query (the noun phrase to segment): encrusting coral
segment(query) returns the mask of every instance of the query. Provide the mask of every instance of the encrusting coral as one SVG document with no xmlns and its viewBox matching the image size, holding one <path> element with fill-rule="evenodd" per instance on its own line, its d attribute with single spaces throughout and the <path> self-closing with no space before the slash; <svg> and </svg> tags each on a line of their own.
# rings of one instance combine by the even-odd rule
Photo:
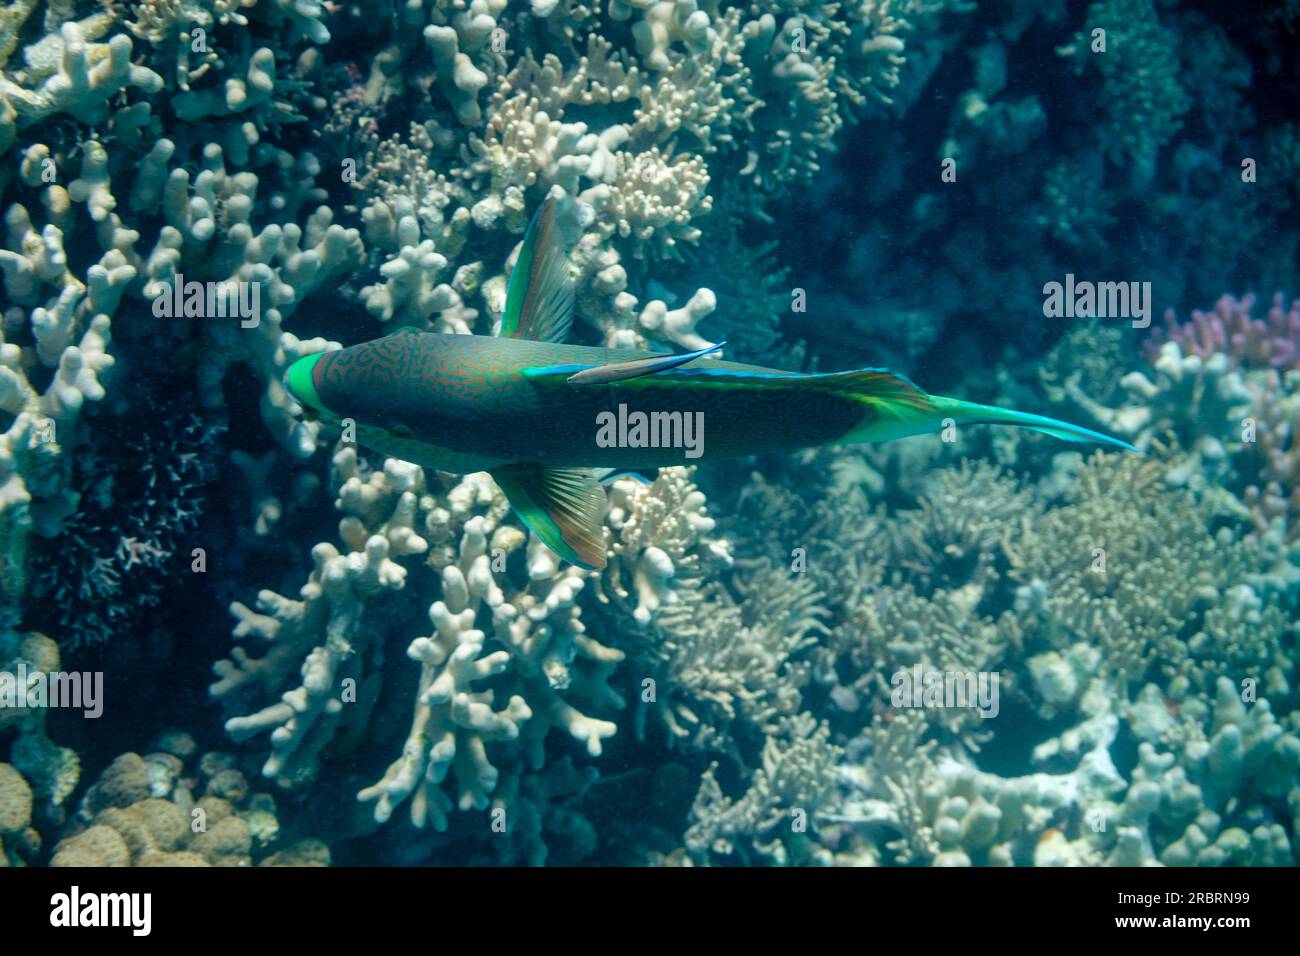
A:
<svg viewBox="0 0 1300 956">
<path fill-rule="evenodd" d="M 51 863 L 55 867 L 120 866 L 291 866 L 330 865 L 329 847 L 308 838 L 285 846 L 273 797 L 253 790 L 230 755 L 212 751 L 198 756 L 195 741 L 184 733 L 171 732 L 158 739 L 158 751 L 144 756 L 129 752 L 113 760 L 87 792 L 75 818 L 54 850 Z"/>
<path fill-rule="evenodd" d="M 21 702 L 17 699 L 15 683 L 25 673 L 29 680 L 38 681 L 45 675 L 60 673 L 61 662 L 58 645 L 48 637 L 37 632 L 17 633 L 0 618 L 0 699 L 0 731 L 8 740 L 8 763 L 26 779 L 26 783 L 40 810 L 55 812 L 75 790 L 80 776 L 80 761 L 76 752 L 53 742 L 46 733 L 48 710 L 31 702 Z"/>
<path fill-rule="evenodd" d="M 30 786 L 21 774 L 8 764 L 0 763 L 0 866 L 19 865 L 26 859 L 35 855 L 40 845 L 39 835 L 31 826 L 33 796 Z"/>
</svg>

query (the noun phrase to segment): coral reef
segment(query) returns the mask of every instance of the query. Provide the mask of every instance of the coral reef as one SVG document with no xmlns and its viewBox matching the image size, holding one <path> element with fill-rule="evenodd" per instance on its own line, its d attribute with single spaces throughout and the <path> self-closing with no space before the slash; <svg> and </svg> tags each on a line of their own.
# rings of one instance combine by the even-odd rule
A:
<svg viewBox="0 0 1300 956">
<path fill-rule="evenodd" d="M 80 778 L 80 761 L 76 752 L 53 742 L 46 733 L 47 709 L 29 702 L 20 702 L 16 695 L 16 682 L 23 673 L 33 682 L 60 671 L 61 663 L 58 645 L 45 635 L 35 632 L 20 633 L 6 627 L 0 619 L 0 686 L 4 700 L 0 712 L 0 733 L 7 744 L 8 764 L 24 777 L 31 796 L 41 811 L 56 811 L 74 791 Z"/>
<path fill-rule="evenodd" d="M 1103 0 L 1088 7 L 1085 21 L 1088 33 L 1077 36 L 1061 53 L 1075 59 L 1081 65 L 1091 59 L 1101 74 L 1102 96 L 1106 111 L 1106 129 L 1101 139 L 1111 144 L 1112 156 L 1131 163 L 1134 177 L 1139 183 L 1149 183 L 1154 175 L 1158 152 L 1178 131 L 1191 102 L 1182 85 L 1173 32 L 1160 24 L 1153 0 Z"/>
<path fill-rule="evenodd" d="M 386 591 L 406 586 L 408 559 L 417 558 L 434 573 L 419 576 L 436 597 L 427 610 L 434 633 L 411 640 L 406 655 L 421 668 L 410 731 L 400 757 L 359 799 L 374 803 L 374 820 L 384 822 L 409 798 L 413 823 L 444 831 L 452 808 L 486 810 L 498 792 L 518 792 L 518 783 L 502 779 L 499 764 L 516 752 L 534 772 L 545 765 L 543 744 L 552 728 L 560 729 L 594 757 L 617 728 L 613 722 L 586 714 L 577 704 L 612 713 L 624 707 L 623 697 L 607 681 L 625 653 L 587 635 L 579 602 L 590 573 L 560 566 L 555 556 L 504 519 L 508 511 L 504 496 L 481 474 L 441 487 L 428 484 L 421 470 L 390 459 L 381 473 L 363 471 L 354 448 L 341 448 L 334 461 L 341 536 L 351 549 L 346 556 L 326 542 L 313 549 L 316 567 L 297 602 L 266 591 L 259 596 L 259 613 L 236 602 L 236 638 L 258 637 L 267 647 L 258 658 L 241 649 L 217 665 L 212 694 L 232 707 L 257 695 L 279 694 L 280 703 L 228 720 L 227 729 L 239 740 L 270 729 L 272 750 L 262 772 L 287 786 L 309 782 L 335 737 L 365 722 L 379 690 L 368 668 L 384 642 L 380 616 L 370 605 Z M 725 556 L 725 546 L 701 540 L 713 526 L 686 475 L 669 469 L 649 491 L 631 481 L 620 482 L 619 504 L 612 516 L 611 562 L 620 570 L 607 600 L 618 600 L 631 618 L 649 622 L 651 608 L 678 603 L 678 591 L 699 586 L 698 551 Z M 616 583 L 626 580 L 642 602 L 633 609 L 631 593 Z M 526 772 L 511 759 L 512 774 Z"/>
<path fill-rule="evenodd" d="M 77 509 L 66 519 L 56 546 L 39 549 L 31 558 L 32 595 L 39 608 L 31 616 L 38 620 L 48 608 L 55 629 L 69 646 L 110 641 L 112 635 L 135 629 L 146 609 L 157 604 L 167 570 L 193 563 L 196 557 L 185 545 L 190 541 L 205 505 L 205 486 L 212 480 L 221 426 L 204 422 L 196 416 L 158 417 L 156 408 L 146 408 L 152 420 L 146 424 L 133 417 L 117 417 L 98 425 L 88 446 L 80 450 L 73 466 L 74 484 L 94 491 L 79 498 Z"/>
<path fill-rule="evenodd" d="M 0 707 L 0 862 L 111 865 L 327 864 L 345 836 L 406 862 L 995 865 L 1294 864 L 1300 749 L 1294 673 L 1300 530 L 1300 302 L 1227 297 L 1138 339 L 1104 318 L 1057 326 L 1043 319 L 1043 284 L 1066 275 L 1151 282 L 1161 303 L 1209 302 L 1224 289 L 1295 287 L 1297 132 L 1284 19 L 1139 0 L 977 6 L 960 0 L 538 0 L 328 4 L 313 0 L 13 0 L 0 10 L 0 675 L 150 657 L 156 640 L 191 677 L 220 655 L 221 627 L 190 608 L 199 571 L 207 599 L 231 607 L 235 642 L 210 685 L 233 755 L 173 734 L 81 783 L 78 754 L 42 708 Z M 451 476 L 367 453 L 300 409 L 281 381 L 295 359 L 408 327 L 447 333 L 493 335 L 530 213 L 554 189 L 576 286 L 575 342 L 661 351 L 697 350 L 726 339 L 729 358 L 800 370 L 888 364 L 975 399 L 1009 392 L 1131 440 L 1147 457 L 1084 460 L 1034 435 L 960 434 L 877 449 L 820 450 L 610 482 L 603 572 L 567 568 L 523 528 L 486 475 Z M 915 671 L 997 676 L 1001 711 L 894 704 L 894 677 Z M 655 821 L 599 808 L 630 779 L 664 769 L 674 791 Z M 148 738 L 72 734 L 109 756 Z M 160 692 L 156 710 L 206 739 L 183 706 Z M 302 810 L 335 791 L 347 806 Z"/>
<path fill-rule="evenodd" d="M 31 826 L 33 796 L 30 786 L 21 774 L 8 764 L 0 763 L 0 866 L 20 865 L 27 859 L 35 855 L 40 845 L 40 836 Z"/>
<path fill-rule="evenodd" d="M 90 787 L 64 838 L 53 848 L 52 867 L 119 866 L 297 866 L 330 865 L 329 848 L 309 838 L 285 846 L 273 797 L 253 791 L 231 755 L 211 751 L 198 757 L 196 743 L 187 734 L 171 732 L 158 740 L 159 751 L 143 756 L 130 752 L 116 758 Z"/>
<path fill-rule="evenodd" d="M 805 656 L 812 667 L 803 700 L 825 698 L 845 756 L 835 758 L 840 798 L 818 797 L 801 862 L 956 865 L 1270 865 L 1295 863 L 1294 832 L 1287 808 L 1300 791 L 1295 735 L 1293 609 L 1300 591 L 1276 543 L 1246 541 L 1249 517 L 1228 509 L 1210 485 L 1201 494 L 1166 484 L 1167 461 L 1097 456 L 1081 465 L 1073 455 L 1057 460 L 1070 477 L 1025 487 L 988 465 L 939 468 L 916 503 L 872 509 L 860 495 L 810 513 L 786 490 L 755 477 L 750 495 L 766 522 L 748 547 L 807 547 L 806 578 L 818 584 L 829 630 Z M 687 844 L 699 862 L 736 854 L 779 861 L 790 836 L 773 846 L 777 815 L 798 801 L 777 799 L 758 773 L 748 791 L 726 798 L 710 774 L 697 801 Z M 987 716 L 970 706 L 898 709 L 896 678 L 919 667 L 925 672 L 997 675 L 1001 707 Z M 1007 773 L 1024 759 L 1004 753 L 1015 739 L 1034 740 L 1030 774 Z M 1135 761 L 1121 762 L 1120 735 L 1140 750 Z M 1002 722 L 1009 718 L 1019 731 L 1004 741 Z"/>
<path fill-rule="evenodd" d="M 1155 329 L 1143 348 L 1148 365 L 1122 376 L 1115 389 L 1091 367 L 1102 363 L 1065 357 L 1040 374 L 1057 404 L 1088 416 L 1145 449 L 1157 443 L 1174 443 L 1185 452 L 1172 460 L 1167 477 L 1173 484 L 1215 482 L 1231 493 L 1250 514 L 1257 536 L 1293 541 L 1300 532 L 1300 504 L 1295 499 L 1295 478 L 1299 464 L 1292 439 L 1297 418 L 1295 383 L 1298 375 L 1296 341 L 1300 331 L 1300 303 L 1287 307 L 1284 295 L 1277 293 L 1265 318 L 1253 317 L 1254 297 L 1220 297 L 1212 312 L 1193 310 L 1190 320 L 1180 323 L 1171 309 L 1165 314 L 1164 327 Z M 1102 332 L 1082 329 L 1075 341 L 1096 344 Z"/>
<path fill-rule="evenodd" d="M 774 865 L 811 864 L 829 865 L 831 854 L 816 838 L 817 816 L 834 803 L 833 789 L 828 786 L 842 751 L 830 743 L 828 725 L 812 726 L 812 718 L 806 713 L 784 720 L 781 728 L 764 743 L 761 766 L 756 770 L 744 795 L 734 801 L 726 797 L 716 781 L 716 763 L 705 772 L 692 812 L 692 825 L 683 837 L 688 850 L 698 861 L 709 862 L 715 855 L 726 858 L 738 855 L 745 863 L 766 862 Z"/>
<path fill-rule="evenodd" d="M 1193 355 L 1207 361 L 1217 354 L 1225 354 L 1233 367 L 1293 369 L 1300 368 L 1300 300 L 1293 300 L 1288 308 L 1283 293 L 1276 293 L 1264 318 L 1254 318 L 1252 313 L 1256 300 L 1252 294 L 1240 299 L 1226 295 L 1216 302 L 1212 311 L 1193 310 L 1189 321 L 1179 324 L 1172 309 L 1165 314 L 1165 329 L 1155 329 L 1148 346 L 1148 357 L 1158 353 L 1164 341 L 1177 342 L 1183 355 Z"/>
<path fill-rule="evenodd" d="M 1300 737 L 1277 722 L 1264 699 L 1245 704 L 1231 680 L 1220 677 L 1212 704 L 1193 697 L 1179 714 L 1171 715 L 1157 686 L 1148 684 L 1128 715 L 1110 710 L 1111 697 L 1094 682 L 1084 694 L 1084 724 L 1035 748 L 1035 758 L 1055 758 L 1068 747 L 1074 769 L 1011 777 L 980 770 L 970 761 L 919 744 L 924 720 L 898 721 L 874 735 L 873 754 L 866 764 L 842 767 L 846 802 L 824 827 L 840 826 L 837 863 L 878 862 L 890 855 L 898 863 L 925 863 L 943 866 L 998 865 L 1076 866 L 1083 865 L 1259 866 L 1295 864 L 1291 822 L 1272 808 L 1295 803 Z M 1141 740 L 1136 763 L 1126 780 L 1109 753 L 1123 724 Z"/>
</svg>

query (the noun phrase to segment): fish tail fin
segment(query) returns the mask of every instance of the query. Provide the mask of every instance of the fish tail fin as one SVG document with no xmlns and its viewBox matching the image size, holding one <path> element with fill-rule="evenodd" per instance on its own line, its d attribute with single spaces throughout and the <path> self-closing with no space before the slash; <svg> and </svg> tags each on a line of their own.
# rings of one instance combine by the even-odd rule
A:
<svg viewBox="0 0 1300 956">
<path fill-rule="evenodd" d="M 863 421 L 842 438 L 845 443 L 878 442 L 941 430 L 949 420 L 958 424 L 993 424 L 1029 428 L 1069 442 L 1093 442 L 1138 451 L 1128 442 L 1073 424 L 1043 416 L 928 394 L 902 375 L 881 369 L 863 369 L 854 371 L 807 377 L 811 384 L 828 387 L 849 395 L 864 406 Z"/>
<path fill-rule="evenodd" d="M 956 423 L 1007 425 L 1027 428 L 1068 442 L 1081 443 L 1097 443 L 1116 447 L 1131 451 L 1139 451 L 1131 443 L 1087 428 L 1044 416 L 933 395 L 932 400 L 941 418 L 952 418 Z"/>
<path fill-rule="evenodd" d="M 942 419 L 934 396 L 930 396 L 903 375 L 879 368 L 867 368 L 853 371 L 807 376 L 805 381 L 816 387 L 829 389 L 850 397 L 862 406 L 862 422 L 842 438 L 841 442 L 852 443 L 881 442 L 936 431 Z"/>
</svg>

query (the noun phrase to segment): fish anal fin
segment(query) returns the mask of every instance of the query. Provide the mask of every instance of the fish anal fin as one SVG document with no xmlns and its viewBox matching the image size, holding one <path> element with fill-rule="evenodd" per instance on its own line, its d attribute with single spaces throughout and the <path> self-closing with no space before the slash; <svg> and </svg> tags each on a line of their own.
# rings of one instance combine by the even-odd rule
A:
<svg viewBox="0 0 1300 956">
<path fill-rule="evenodd" d="M 603 524 L 606 502 L 604 490 L 587 468 L 558 468 L 529 463 L 502 466 L 490 472 L 525 525 L 550 548 L 563 558 L 584 569 L 599 570 L 606 565 Z"/>
</svg>

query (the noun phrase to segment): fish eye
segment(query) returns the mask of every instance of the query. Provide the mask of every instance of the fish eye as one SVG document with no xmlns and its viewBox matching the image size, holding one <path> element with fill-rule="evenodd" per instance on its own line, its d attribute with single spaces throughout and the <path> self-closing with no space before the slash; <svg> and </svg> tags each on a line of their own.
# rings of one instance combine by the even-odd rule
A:
<svg viewBox="0 0 1300 956">
<path fill-rule="evenodd" d="M 394 424 L 389 427 L 389 432 L 396 437 L 405 439 L 413 437 L 414 433 L 410 427 L 404 424 Z"/>
</svg>

